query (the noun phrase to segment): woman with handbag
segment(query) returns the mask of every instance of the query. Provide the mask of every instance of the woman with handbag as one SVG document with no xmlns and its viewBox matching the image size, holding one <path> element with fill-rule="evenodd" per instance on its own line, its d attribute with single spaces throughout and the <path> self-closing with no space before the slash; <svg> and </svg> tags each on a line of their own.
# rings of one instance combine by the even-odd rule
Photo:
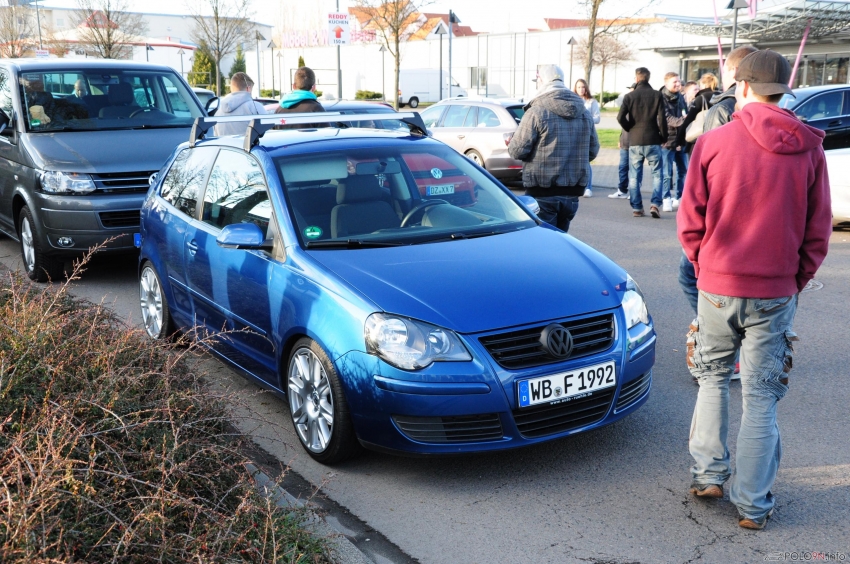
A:
<svg viewBox="0 0 850 564">
<path fill-rule="evenodd" d="M 710 100 L 714 95 L 719 93 L 719 82 L 717 77 L 712 73 L 706 73 L 701 76 L 699 81 L 700 89 L 695 98 L 683 123 L 678 132 L 679 137 L 676 141 L 681 145 L 688 144 L 686 149 L 689 155 L 692 151 L 697 137 L 702 133 L 704 118 L 710 106 Z"/>
</svg>

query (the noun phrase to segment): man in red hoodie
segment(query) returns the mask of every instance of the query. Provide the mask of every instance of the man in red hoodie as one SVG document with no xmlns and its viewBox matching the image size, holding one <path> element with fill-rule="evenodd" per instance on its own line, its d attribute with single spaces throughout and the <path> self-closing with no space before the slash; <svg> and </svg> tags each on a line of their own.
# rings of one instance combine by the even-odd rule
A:
<svg viewBox="0 0 850 564">
<path fill-rule="evenodd" d="M 730 490 L 730 500 L 738 507 L 740 527 L 762 529 L 774 508 L 773 485 L 781 457 L 781 441 L 776 419 L 776 404 L 787 392 L 795 335 L 791 330 L 800 291 L 814 275 L 827 254 L 831 225 L 829 185 L 822 146 L 823 132 L 800 122 L 792 112 L 777 107 L 782 94 L 793 94 L 788 86 L 791 70 L 786 58 L 766 49 L 746 56 L 736 70 L 737 111 L 729 124 L 701 135 L 693 152 L 683 198 L 677 219 L 679 239 L 698 276 L 698 316 L 691 326 L 687 341 L 687 364 L 700 386 L 691 428 L 689 446 L 693 460 L 691 493 L 701 498 L 723 498 L 723 484 L 732 476 L 727 446 L 729 385 L 737 349 L 742 348 L 741 365 L 743 412 L 737 443 L 736 474 Z"/>
</svg>

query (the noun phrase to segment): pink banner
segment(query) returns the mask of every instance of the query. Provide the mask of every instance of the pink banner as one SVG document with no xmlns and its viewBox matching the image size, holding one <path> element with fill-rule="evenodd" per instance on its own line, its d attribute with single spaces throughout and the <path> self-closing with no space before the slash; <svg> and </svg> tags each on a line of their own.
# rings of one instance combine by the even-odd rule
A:
<svg viewBox="0 0 850 564">
<path fill-rule="evenodd" d="M 723 68 L 724 64 L 722 48 L 721 40 L 719 34 L 717 37 L 718 54 L 719 58 L 719 73 L 722 77 Z M 720 24 L 719 19 L 717 15 L 716 0 L 713 3 L 715 25 L 719 26 Z"/>
<path fill-rule="evenodd" d="M 789 87 L 793 88 L 793 86 L 796 75 L 802 55 L 807 39 L 810 29 L 811 23 L 811 19 L 808 20 L 807 26 L 804 32 L 803 36 L 798 52 L 792 71 L 791 76 L 789 83 Z"/>
</svg>

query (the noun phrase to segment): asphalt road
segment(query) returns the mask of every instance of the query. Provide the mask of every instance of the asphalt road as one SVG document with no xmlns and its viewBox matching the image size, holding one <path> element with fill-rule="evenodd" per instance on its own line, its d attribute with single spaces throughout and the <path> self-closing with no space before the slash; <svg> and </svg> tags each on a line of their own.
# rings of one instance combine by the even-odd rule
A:
<svg viewBox="0 0 850 564">
<path fill-rule="evenodd" d="M 778 406 L 783 439 L 783 460 L 774 491 L 779 503 L 775 516 L 762 533 L 738 528 L 735 509 L 727 500 L 704 502 L 694 500 L 686 493 L 689 482 L 688 432 L 696 391 L 684 363 L 684 337 L 692 314 L 675 280 L 680 250 L 675 237 L 675 214 L 664 214 L 661 220 L 632 218 L 627 201 L 607 199 L 604 189 L 592 199 L 583 199 L 571 233 L 609 256 L 627 269 L 643 288 L 659 335 L 652 393 L 648 403 L 629 418 L 600 430 L 534 447 L 488 455 L 430 459 L 401 458 L 372 452 L 332 469 L 313 462 L 301 449 L 291 431 L 286 403 L 274 398 L 212 361 L 214 385 L 229 387 L 242 398 L 234 407 L 244 429 L 253 431 L 257 443 L 314 484 L 323 484 L 323 492 L 422 563 L 569 562 L 760 562 L 773 553 L 802 552 L 843 553 L 850 562 L 850 461 L 847 323 L 850 300 L 850 231 L 833 231 L 830 253 L 817 278 L 824 289 L 802 295 L 795 328 L 802 340 L 796 350 L 789 394 Z M 134 259 L 95 260 L 73 291 L 94 301 L 110 303 L 133 324 L 139 320 Z M 0 260 L 13 267 L 19 263 L 17 245 L 4 237 L 0 242 Z M 732 384 L 732 439 L 736 436 L 740 413 L 740 384 Z"/>
</svg>

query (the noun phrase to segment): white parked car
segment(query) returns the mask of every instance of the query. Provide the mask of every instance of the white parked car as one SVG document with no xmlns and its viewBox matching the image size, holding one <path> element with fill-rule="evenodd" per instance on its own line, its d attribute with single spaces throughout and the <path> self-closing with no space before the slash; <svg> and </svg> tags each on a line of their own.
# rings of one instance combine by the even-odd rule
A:
<svg viewBox="0 0 850 564">
<path fill-rule="evenodd" d="M 839 226 L 850 227 L 850 148 L 830 150 L 825 152 L 830 183 L 833 220 L 833 226 Z"/>
</svg>

